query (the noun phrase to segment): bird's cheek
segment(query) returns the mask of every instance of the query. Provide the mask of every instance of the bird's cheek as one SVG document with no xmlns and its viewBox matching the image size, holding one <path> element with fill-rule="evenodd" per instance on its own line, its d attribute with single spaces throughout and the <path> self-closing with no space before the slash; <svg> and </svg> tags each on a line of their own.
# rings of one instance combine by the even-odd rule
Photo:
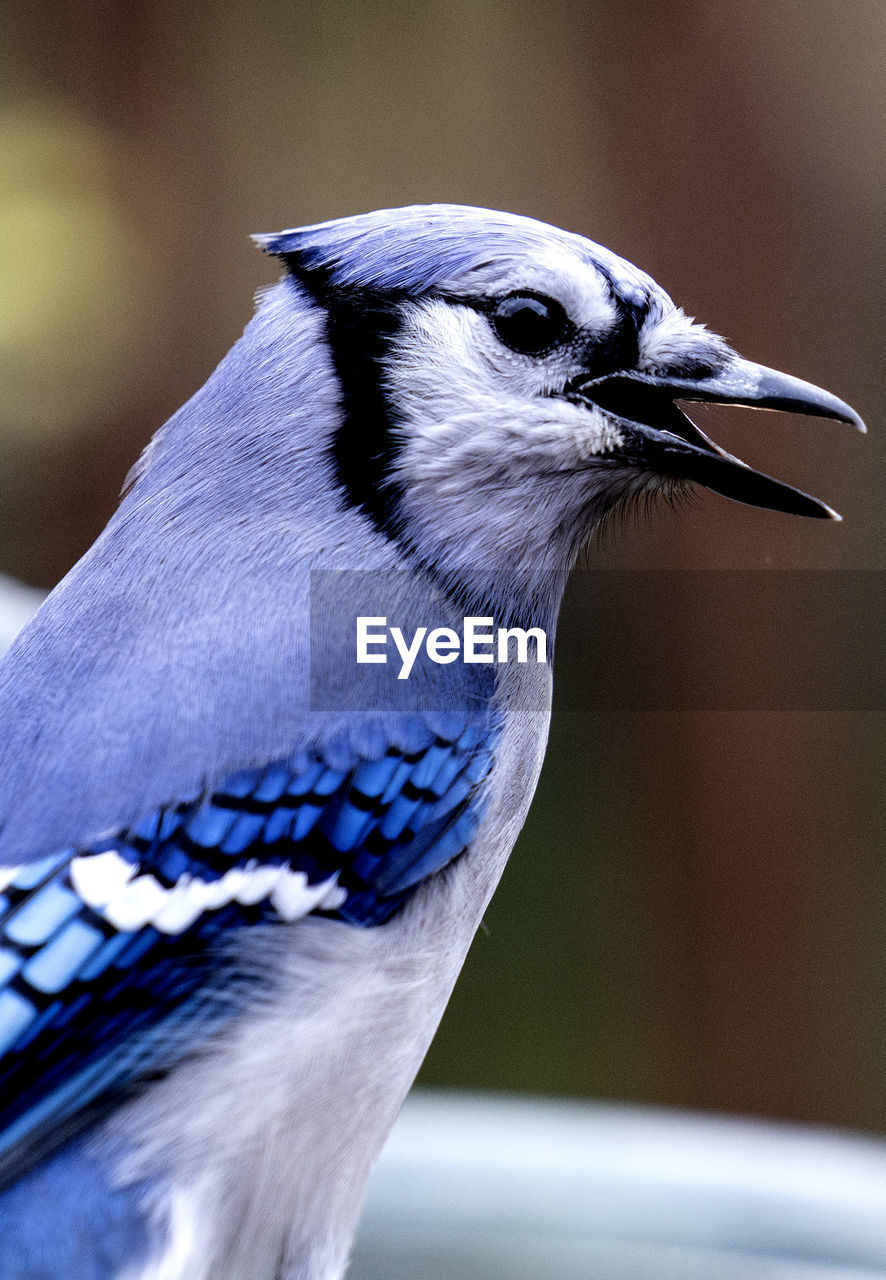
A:
<svg viewBox="0 0 886 1280">
<path fill-rule="evenodd" d="M 576 451 L 581 461 L 585 462 L 602 455 L 617 455 L 625 448 L 625 437 L 612 421 L 602 415 L 595 414 L 582 432 L 577 434 Z"/>
</svg>

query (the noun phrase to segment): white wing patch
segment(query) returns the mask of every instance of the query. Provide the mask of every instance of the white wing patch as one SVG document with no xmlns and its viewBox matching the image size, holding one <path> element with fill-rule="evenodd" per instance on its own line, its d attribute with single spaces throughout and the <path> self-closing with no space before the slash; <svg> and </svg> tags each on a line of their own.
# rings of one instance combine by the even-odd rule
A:
<svg viewBox="0 0 886 1280">
<path fill-rule="evenodd" d="M 119 895 L 115 896 L 99 911 L 114 928 L 122 932 L 134 932 L 153 922 L 155 916 L 160 913 L 169 896 L 178 892 L 178 887 L 167 891 L 152 875 L 142 875 L 129 882 Z"/>
<path fill-rule="evenodd" d="M 192 926 L 204 912 L 217 910 L 234 902 L 248 907 L 267 900 L 281 919 L 291 923 L 319 907 L 332 910 L 343 904 L 348 894 L 337 884 L 337 874 L 311 885 L 305 872 L 282 866 L 267 866 L 251 861 L 243 867 L 233 867 L 215 881 L 184 874 L 174 886 L 166 887 L 151 873 L 138 874 L 138 867 L 113 850 L 73 857 L 69 865 L 70 884 L 78 898 L 120 932 L 135 932 L 150 925 L 165 935 L 177 936 Z M 24 871 L 24 867 L 0 867 L 0 893 Z"/>
<path fill-rule="evenodd" d="M 137 868 L 114 851 L 108 851 L 103 853 L 84 856 L 77 856 L 72 859 L 69 870 L 71 884 L 77 894 L 85 904 L 100 911 L 119 895 L 136 873 Z"/>
</svg>

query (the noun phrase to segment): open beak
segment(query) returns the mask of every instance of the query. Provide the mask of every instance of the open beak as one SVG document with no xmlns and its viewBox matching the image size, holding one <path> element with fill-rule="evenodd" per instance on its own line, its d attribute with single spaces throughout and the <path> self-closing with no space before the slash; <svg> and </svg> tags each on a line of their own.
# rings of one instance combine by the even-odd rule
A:
<svg viewBox="0 0 886 1280">
<path fill-rule="evenodd" d="M 851 407 L 817 386 L 733 355 L 724 367 L 704 377 L 673 377 L 628 370 L 580 383 L 572 389 L 577 396 L 619 420 L 626 432 L 625 448 L 640 467 L 694 481 L 727 497 L 751 505 L 810 517 L 841 519 L 832 509 L 815 498 L 750 467 L 715 444 L 677 407 L 675 400 L 744 405 L 759 409 L 781 410 L 828 418 L 848 423 L 865 432 L 864 423 Z"/>
</svg>

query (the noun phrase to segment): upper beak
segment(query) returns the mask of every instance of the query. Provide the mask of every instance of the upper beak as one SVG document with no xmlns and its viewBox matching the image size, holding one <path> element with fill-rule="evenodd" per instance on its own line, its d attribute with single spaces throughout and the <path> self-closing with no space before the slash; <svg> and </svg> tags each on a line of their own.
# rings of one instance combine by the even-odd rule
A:
<svg viewBox="0 0 886 1280">
<path fill-rule="evenodd" d="M 812 517 L 841 519 L 830 507 L 807 494 L 751 468 L 713 443 L 675 404 L 675 400 L 703 401 L 801 413 L 850 423 L 863 433 L 867 428 L 852 407 L 817 386 L 733 355 L 724 367 L 704 377 L 674 377 L 626 371 L 584 382 L 574 388 L 576 394 L 619 419 L 628 430 L 627 451 L 635 452 L 638 465 L 697 482 L 729 498 L 752 505 Z"/>
</svg>

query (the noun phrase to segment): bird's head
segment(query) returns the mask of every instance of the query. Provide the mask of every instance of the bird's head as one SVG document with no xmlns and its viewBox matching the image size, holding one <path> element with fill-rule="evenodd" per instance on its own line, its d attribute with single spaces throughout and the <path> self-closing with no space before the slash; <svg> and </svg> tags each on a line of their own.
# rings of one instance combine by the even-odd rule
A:
<svg viewBox="0 0 886 1280">
<path fill-rule="evenodd" d="M 836 516 L 825 504 L 746 465 L 711 442 L 679 408 L 676 401 L 707 401 L 795 411 L 863 425 L 851 407 L 815 386 L 742 359 L 722 340 L 685 315 L 656 283 L 629 263 L 584 238 L 527 218 L 461 206 L 434 205 L 382 211 L 257 238 L 264 249 L 283 258 L 292 276 L 326 314 L 326 330 L 342 393 L 342 419 L 333 445 L 338 479 L 350 502 L 370 515 L 378 527 L 429 558 L 474 563 L 496 557 L 540 568 L 569 560 L 597 521 L 631 494 L 678 489 L 691 481 L 751 505 L 816 517 Z"/>
</svg>

